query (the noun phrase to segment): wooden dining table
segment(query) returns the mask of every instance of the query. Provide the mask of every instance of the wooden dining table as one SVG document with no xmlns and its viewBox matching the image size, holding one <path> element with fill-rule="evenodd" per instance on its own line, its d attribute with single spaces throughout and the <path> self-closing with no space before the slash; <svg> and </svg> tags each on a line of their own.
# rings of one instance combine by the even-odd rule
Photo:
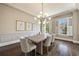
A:
<svg viewBox="0 0 79 59">
<path fill-rule="evenodd" d="M 30 40 L 35 43 L 37 47 L 36 51 L 40 54 L 43 55 L 43 43 L 47 38 L 48 34 L 40 34 L 37 36 L 38 35 L 30 37 Z"/>
</svg>

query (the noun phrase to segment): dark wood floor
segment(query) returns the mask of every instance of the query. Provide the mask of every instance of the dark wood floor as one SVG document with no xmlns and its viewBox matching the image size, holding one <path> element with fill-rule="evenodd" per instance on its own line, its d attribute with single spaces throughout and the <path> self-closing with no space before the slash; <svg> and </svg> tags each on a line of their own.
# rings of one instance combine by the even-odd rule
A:
<svg viewBox="0 0 79 59">
<path fill-rule="evenodd" d="M 79 45 L 77 44 L 75 44 L 71 42 L 60 40 L 55 40 L 54 46 L 52 46 L 51 52 L 50 50 L 48 56 L 79 56 Z M 47 56 L 47 54 L 44 54 L 44 56 Z M 40 56 L 38 53 L 37 56 Z M 33 52 L 32 51 L 32 53 L 33 53 Z"/>
<path fill-rule="evenodd" d="M 52 49 L 49 53 L 48 55 L 51 56 L 79 56 L 79 45 L 77 44 L 75 44 L 71 42 L 60 40 L 55 40 L 54 48 L 53 46 Z"/>
<path fill-rule="evenodd" d="M 56 39 L 54 45 L 51 46 L 52 48 L 49 52 L 48 54 L 44 54 L 44 56 L 48 56 L 46 55 L 51 56 L 79 56 L 79 44 L 74 44 L 74 43 L 61 40 Z M 19 56 L 17 55 L 21 56 L 24 56 L 24 52 L 23 54 L 20 47 L 20 44 L 18 43 L 10 45 L 9 46 L 1 47 L 0 48 L 0 55 L 3 56 Z M 34 52 L 33 50 L 30 54 L 32 56 L 34 56 Z M 41 56 L 41 55 L 37 53 L 37 56 Z M 29 53 L 27 54 L 28 56 L 29 54 Z"/>
</svg>

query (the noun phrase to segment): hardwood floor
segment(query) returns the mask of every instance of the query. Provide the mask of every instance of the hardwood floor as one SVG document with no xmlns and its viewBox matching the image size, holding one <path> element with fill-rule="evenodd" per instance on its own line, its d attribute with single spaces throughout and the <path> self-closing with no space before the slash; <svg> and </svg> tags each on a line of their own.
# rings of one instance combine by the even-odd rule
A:
<svg viewBox="0 0 79 59">
<path fill-rule="evenodd" d="M 75 44 L 71 42 L 60 40 L 56 39 L 54 45 L 55 46 L 52 46 L 51 52 L 50 50 L 48 54 L 44 54 L 44 56 L 79 56 L 79 44 Z M 32 56 L 34 56 L 34 53 L 33 55 L 34 51 L 32 51 Z M 37 56 L 40 56 L 40 54 L 37 54 Z"/>
<path fill-rule="evenodd" d="M 21 53 L 20 43 L 17 43 L 9 45 L 1 47 L 0 48 L 0 56 L 17 56 L 21 55 L 22 51 Z"/>
<path fill-rule="evenodd" d="M 48 54 L 44 54 L 44 56 L 79 56 L 79 44 L 75 44 L 71 42 L 60 40 L 56 39 L 54 45 L 51 46 L 52 48 L 49 52 Z M 4 56 L 8 56 L 6 55 L 11 56 L 12 55 L 13 56 L 17 56 L 15 55 L 20 56 L 24 56 L 24 53 L 22 53 L 19 43 L 15 43 L 17 44 L 10 45 L 2 48 L 0 48 L 0 55 Z M 26 55 L 30 56 L 28 55 L 34 56 L 35 54 L 34 55 L 35 51 L 34 50 L 29 54 L 29 53 Z M 41 55 L 37 53 L 37 56 L 41 56 Z M 5 48 L 6 48 L 6 49 L 5 50 Z M 13 51 L 13 52 L 12 53 L 12 51 Z"/>
<path fill-rule="evenodd" d="M 79 56 L 79 45 L 78 44 L 74 44 L 71 42 L 60 40 L 55 40 L 54 48 L 53 46 L 51 51 L 50 51 L 48 55 L 51 56 Z"/>
</svg>

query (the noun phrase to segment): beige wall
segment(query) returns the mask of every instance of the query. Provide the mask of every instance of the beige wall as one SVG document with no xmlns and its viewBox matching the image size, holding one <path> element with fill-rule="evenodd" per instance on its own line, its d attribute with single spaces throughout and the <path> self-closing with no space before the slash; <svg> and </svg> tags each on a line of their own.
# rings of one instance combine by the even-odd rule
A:
<svg viewBox="0 0 79 59">
<path fill-rule="evenodd" d="M 78 12 L 78 17 L 77 15 L 78 19 L 78 42 L 79 40 L 79 9 Z"/>
<path fill-rule="evenodd" d="M 73 25 L 73 39 L 74 41 L 78 39 L 78 24 L 77 26 L 78 22 L 78 11 L 74 10 L 76 11 L 73 11 L 73 23 L 72 21 Z"/>
<path fill-rule="evenodd" d="M 16 31 L 16 20 L 21 20 L 22 21 L 35 23 L 35 26 L 34 31 L 36 31 L 36 30 L 39 31 L 39 25 L 37 21 L 34 20 L 34 17 L 24 12 L 17 9 L 13 8 L 9 6 L 3 5 L 5 4 L 0 4 L 0 34 L 13 33 L 15 33 L 19 31 Z M 24 32 L 25 31 L 20 31 L 20 32 Z M 38 29 L 38 30 L 37 30 L 37 29 Z"/>
</svg>

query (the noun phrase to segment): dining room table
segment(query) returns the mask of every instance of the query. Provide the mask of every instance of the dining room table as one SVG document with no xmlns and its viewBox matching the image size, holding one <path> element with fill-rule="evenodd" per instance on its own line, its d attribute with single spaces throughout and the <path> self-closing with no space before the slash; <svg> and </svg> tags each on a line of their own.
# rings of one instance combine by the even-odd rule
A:
<svg viewBox="0 0 79 59">
<path fill-rule="evenodd" d="M 44 34 L 39 34 L 38 36 L 38 34 L 34 36 L 32 36 L 29 38 L 32 42 L 36 44 L 37 48 L 36 49 L 37 53 L 40 53 L 38 54 L 43 55 L 43 47 L 44 41 L 48 38 L 46 37 L 51 36 L 47 33 L 42 33 Z"/>
</svg>

